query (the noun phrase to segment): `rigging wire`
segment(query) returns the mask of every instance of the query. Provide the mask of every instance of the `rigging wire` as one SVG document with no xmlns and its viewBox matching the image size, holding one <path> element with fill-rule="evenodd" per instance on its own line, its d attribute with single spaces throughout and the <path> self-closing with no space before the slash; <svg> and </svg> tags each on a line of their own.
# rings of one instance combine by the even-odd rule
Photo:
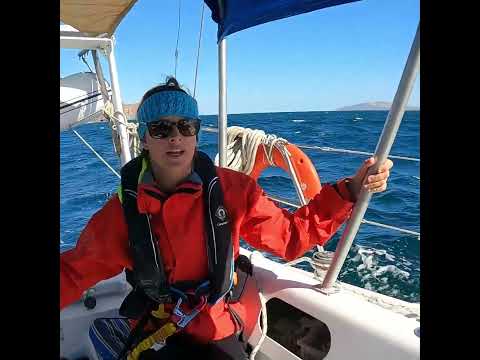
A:
<svg viewBox="0 0 480 360">
<path fill-rule="evenodd" d="M 78 55 L 80 59 L 84 62 L 92 74 L 93 73 L 94 73 L 90 67 L 88 63 L 85 58 L 86 58 L 86 54 L 87 55 L 89 50 L 83 51 L 81 51 Z"/>
<path fill-rule="evenodd" d="M 297 147 L 302 149 L 317 150 L 317 151 L 330 152 L 344 153 L 362 155 L 366 155 L 373 156 L 375 153 L 354 150 L 326 147 L 314 146 L 310 145 L 296 144 Z M 389 155 L 388 158 L 391 159 L 395 159 L 411 161 L 420 162 L 419 158 L 410 157 L 394 155 Z M 200 128 L 204 131 L 216 133 L 218 132 L 218 129 L 213 127 L 207 126 L 203 126 Z M 415 177 L 419 180 L 421 178 Z"/>
<path fill-rule="evenodd" d="M 181 21 L 181 0 L 178 0 L 178 25 L 177 36 L 175 54 L 175 71 L 174 69 L 175 78 L 177 77 L 177 73 L 178 57 L 178 50 L 179 40 Z"/>
<path fill-rule="evenodd" d="M 199 62 L 200 51 L 203 27 L 204 16 L 205 2 L 202 2 L 202 7 L 201 18 L 199 36 L 197 51 L 196 66 L 195 68 L 194 85 L 193 97 L 196 98 L 196 92 L 197 78 Z"/>
<path fill-rule="evenodd" d="M 420 240 L 420 233 L 418 232 L 393 226 L 371 221 L 364 219 L 361 222 L 366 224 L 390 229 L 405 233 L 411 235 L 417 236 L 417 240 Z M 120 179 L 120 175 L 108 164 L 108 162 L 101 157 L 86 140 L 81 137 L 75 130 L 72 130 L 80 139 L 110 170 Z M 300 208 L 301 206 L 293 202 L 293 201 L 270 195 L 266 195 L 272 200 L 296 208 Z"/>
</svg>

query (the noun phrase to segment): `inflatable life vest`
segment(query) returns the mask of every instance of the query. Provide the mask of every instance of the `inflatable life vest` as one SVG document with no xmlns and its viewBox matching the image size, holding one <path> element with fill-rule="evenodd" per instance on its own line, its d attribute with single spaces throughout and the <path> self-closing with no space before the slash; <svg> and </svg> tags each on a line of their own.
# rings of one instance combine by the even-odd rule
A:
<svg viewBox="0 0 480 360">
<path fill-rule="evenodd" d="M 129 318 L 138 319 L 143 315 L 148 304 L 157 304 L 173 302 L 177 290 L 184 291 L 194 289 L 196 294 L 208 296 L 208 303 L 215 304 L 224 297 L 232 289 L 234 278 L 234 257 L 230 223 L 223 201 L 223 194 L 217 174 L 213 163 L 206 154 L 199 152 L 195 162 L 195 171 L 200 177 L 203 183 L 203 200 L 205 204 L 205 227 L 207 234 L 208 278 L 201 282 L 185 282 L 169 284 L 167 279 L 157 243 L 150 225 L 149 215 L 139 213 L 137 206 L 137 187 L 142 174 L 148 165 L 148 160 L 142 155 L 132 160 L 121 169 L 121 186 L 119 193 L 128 229 L 130 248 L 133 259 L 133 271 L 126 270 L 127 280 L 134 288 L 125 299 L 120 308 L 120 314 Z"/>
</svg>

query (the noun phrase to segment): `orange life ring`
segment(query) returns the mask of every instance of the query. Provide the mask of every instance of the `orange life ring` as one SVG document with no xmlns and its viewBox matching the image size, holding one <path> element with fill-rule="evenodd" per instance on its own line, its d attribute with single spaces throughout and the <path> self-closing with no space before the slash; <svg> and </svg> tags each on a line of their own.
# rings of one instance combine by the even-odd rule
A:
<svg viewBox="0 0 480 360">
<path fill-rule="evenodd" d="M 320 180 L 314 165 L 305 153 L 293 144 L 287 144 L 286 148 L 291 155 L 291 162 L 302 189 L 303 194 L 307 202 L 320 192 L 321 188 Z M 262 143 L 258 148 L 253 169 L 251 170 L 250 176 L 257 180 L 263 170 L 270 166 L 270 165 L 265 152 L 266 149 Z M 289 173 L 289 167 L 279 150 L 275 146 L 272 152 L 272 157 L 274 164 Z"/>
</svg>

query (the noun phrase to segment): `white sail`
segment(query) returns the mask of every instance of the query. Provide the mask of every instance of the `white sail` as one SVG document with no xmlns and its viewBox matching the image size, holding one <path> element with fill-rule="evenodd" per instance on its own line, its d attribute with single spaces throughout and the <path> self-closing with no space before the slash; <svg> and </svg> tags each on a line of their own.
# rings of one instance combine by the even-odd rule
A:
<svg viewBox="0 0 480 360">
<path fill-rule="evenodd" d="M 99 122 L 104 121 L 103 111 L 104 103 L 100 89 L 100 85 L 97 78 L 96 74 L 91 72 L 76 73 L 60 79 L 60 131 L 69 129 L 83 123 L 90 122 Z M 110 93 L 110 88 L 107 83 L 107 87 Z"/>
</svg>

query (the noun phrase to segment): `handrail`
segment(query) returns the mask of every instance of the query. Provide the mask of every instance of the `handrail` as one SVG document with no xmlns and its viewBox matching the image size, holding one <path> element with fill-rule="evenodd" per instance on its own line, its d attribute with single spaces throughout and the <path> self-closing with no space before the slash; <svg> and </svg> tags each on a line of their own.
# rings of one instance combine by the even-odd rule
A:
<svg viewBox="0 0 480 360">
<path fill-rule="evenodd" d="M 401 78 L 383 129 L 375 150 L 375 158 L 377 161 L 367 172 L 367 176 L 377 171 L 379 167 L 388 157 L 403 117 L 407 103 L 413 88 L 420 65 L 420 22 L 417 29 Z M 339 241 L 330 267 L 320 287 L 323 292 L 328 293 L 333 289 L 333 286 L 347 257 L 370 201 L 372 194 L 363 187 L 358 196 L 351 215 L 346 224 L 345 229 Z"/>
</svg>

